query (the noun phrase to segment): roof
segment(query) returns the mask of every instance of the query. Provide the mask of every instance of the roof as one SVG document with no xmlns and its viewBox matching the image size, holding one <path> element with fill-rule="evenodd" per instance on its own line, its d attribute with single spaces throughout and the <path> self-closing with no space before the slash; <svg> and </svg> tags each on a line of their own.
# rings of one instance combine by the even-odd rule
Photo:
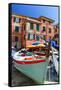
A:
<svg viewBox="0 0 61 90">
<path fill-rule="evenodd" d="M 41 20 L 45 20 L 52 23 L 54 22 L 54 20 L 44 16 L 41 16 L 37 19 L 40 21 Z"/>
<path fill-rule="evenodd" d="M 41 23 L 40 21 L 32 18 L 27 17 L 27 20 L 32 22 Z"/>
<path fill-rule="evenodd" d="M 22 18 L 26 18 L 26 16 L 21 15 L 12 13 L 12 16 L 14 16 L 19 18 L 24 17 Z"/>
<path fill-rule="evenodd" d="M 26 19 L 27 20 L 31 21 L 32 22 L 41 23 L 40 20 L 45 20 L 52 23 L 54 22 L 54 20 L 44 16 L 39 16 L 41 17 L 37 18 L 26 16 L 13 13 L 12 14 L 12 15 L 17 17 L 20 18 L 21 18 L 21 17 Z"/>
<path fill-rule="evenodd" d="M 17 17 L 20 18 L 22 18 L 20 17 L 24 18 L 28 21 L 29 21 L 37 23 L 42 23 L 36 18 L 35 18 L 27 16 L 15 14 L 12 14 L 12 15 Z"/>
</svg>

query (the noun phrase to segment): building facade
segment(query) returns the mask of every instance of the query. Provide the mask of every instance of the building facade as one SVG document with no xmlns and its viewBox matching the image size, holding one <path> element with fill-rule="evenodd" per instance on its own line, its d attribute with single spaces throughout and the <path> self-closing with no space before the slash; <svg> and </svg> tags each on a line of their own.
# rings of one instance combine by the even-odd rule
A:
<svg viewBox="0 0 61 90">
<path fill-rule="evenodd" d="M 43 16 L 39 17 L 38 19 L 41 23 L 41 35 L 44 39 L 48 41 L 48 40 L 53 38 L 54 36 L 55 31 L 54 30 L 54 24 L 53 26 L 54 20 L 51 19 Z"/>
<path fill-rule="evenodd" d="M 41 35 L 40 31 L 41 33 L 40 28 L 41 28 L 40 21 L 36 20 L 38 19 L 31 18 L 27 18 L 26 29 L 26 46 L 31 45 L 33 45 L 31 44 L 37 41 L 40 41 L 42 44 L 44 40 L 41 40 Z"/>
<path fill-rule="evenodd" d="M 53 33 L 55 33 L 54 28 L 55 30 L 53 23 L 54 21 L 53 20 L 42 16 L 43 17 L 35 18 L 29 17 L 13 14 L 12 15 L 11 21 L 12 27 L 12 46 L 14 46 L 18 48 L 26 48 L 26 46 L 31 45 L 33 45 L 31 44 L 37 41 L 42 42 L 40 43 L 44 43 L 44 40 L 48 40 L 53 38 L 55 34 Z"/>
<path fill-rule="evenodd" d="M 25 30 L 23 30 L 25 28 L 23 27 L 25 25 L 23 23 L 25 18 L 24 16 L 23 17 L 18 15 L 14 15 L 13 13 L 11 21 L 12 21 L 11 24 L 12 24 L 12 34 L 11 35 L 12 35 L 12 46 L 17 47 L 17 48 L 21 48 L 21 44 L 23 44 L 21 43 L 23 39 L 23 37 L 25 32 Z M 24 40 L 23 43 L 24 43 Z M 24 32 L 23 32 L 24 31 Z M 22 33 L 23 33 L 23 34 Z"/>
<path fill-rule="evenodd" d="M 54 34 L 53 40 L 56 41 L 56 44 L 59 45 L 59 24 L 58 24 L 54 26 L 55 33 Z"/>
</svg>

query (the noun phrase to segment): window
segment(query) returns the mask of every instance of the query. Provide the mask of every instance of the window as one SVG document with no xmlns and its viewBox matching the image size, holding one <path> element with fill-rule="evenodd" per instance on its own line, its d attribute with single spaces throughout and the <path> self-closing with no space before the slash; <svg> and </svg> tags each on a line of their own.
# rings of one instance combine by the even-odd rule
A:
<svg viewBox="0 0 61 90">
<path fill-rule="evenodd" d="M 30 38 L 30 34 L 28 34 L 28 41 Z"/>
<path fill-rule="evenodd" d="M 18 18 L 16 18 L 16 23 L 19 23 L 20 21 L 20 19 Z"/>
<path fill-rule="evenodd" d="M 43 25 L 43 31 L 47 30 L 46 29 Z"/>
<path fill-rule="evenodd" d="M 49 36 L 49 39 L 51 39 L 51 36 Z"/>
<path fill-rule="evenodd" d="M 14 22 L 19 23 L 20 23 L 20 19 L 15 17 L 14 18 Z"/>
<path fill-rule="evenodd" d="M 30 39 L 33 39 L 33 34 L 30 34 Z"/>
<path fill-rule="evenodd" d="M 51 24 L 50 20 L 49 22 L 49 26 Z"/>
<path fill-rule="evenodd" d="M 33 38 L 35 41 L 35 34 L 33 34 Z"/>
<path fill-rule="evenodd" d="M 30 23 L 30 29 L 33 29 L 33 23 Z"/>
<path fill-rule="evenodd" d="M 36 40 L 39 41 L 40 37 L 38 36 L 36 36 Z"/>
<path fill-rule="evenodd" d="M 16 19 L 16 18 L 15 16 L 14 19 L 14 23 Z"/>
<path fill-rule="evenodd" d="M 57 34 L 55 34 L 54 37 L 57 38 L 60 36 Z"/>
<path fill-rule="evenodd" d="M 51 28 L 49 28 L 49 33 L 51 33 Z"/>
<path fill-rule="evenodd" d="M 29 40 L 34 40 L 35 38 L 35 34 L 30 34 L 29 32 L 28 37 Z"/>
<path fill-rule="evenodd" d="M 16 35 L 15 37 L 15 41 L 18 41 L 18 37 Z"/>
<path fill-rule="evenodd" d="M 44 34 L 43 38 L 44 36 L 44 40 L 46 40 L 46 36 Z"/>
<path fill-rule="evenodd" d="M 19 27 L 17 26 L 15 26 L 15 32 L 19 32 Z"/>
<path fill-rule="evenodd" d="M 45 20 L 43 20 L 43 23 L 45 23 Z"/>
<path fill-rule="evenodd" d="M 55 32 L 57 32 L 57 29 L 55 29 Z"/>
<path fill-rule="evenodd" d="M 39 24 L 37 24 L 36 27 L 37 31 L 39 31 Z"/>
</svg>

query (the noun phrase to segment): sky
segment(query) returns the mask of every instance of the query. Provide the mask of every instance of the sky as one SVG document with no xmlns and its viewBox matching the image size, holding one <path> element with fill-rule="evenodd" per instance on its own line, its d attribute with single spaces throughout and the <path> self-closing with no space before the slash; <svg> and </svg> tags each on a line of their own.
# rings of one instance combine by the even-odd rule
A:
<svg viewBox="0 0 61 90">
<path fill-rule="evenodd" d="M 12 13 L 13 13 L 26 16 L 38 18 L 38 17 L 43 16 L 47 17 L 54 20 L 55 22 L 53 23 L 57 24 L 58 22 L 58 14 L 59 16 L 58 9 L 59 9 L 58 6 L 51 6 L 37 5 L 31 5 L 17 4 L 12 4 Z"/>
</svg>

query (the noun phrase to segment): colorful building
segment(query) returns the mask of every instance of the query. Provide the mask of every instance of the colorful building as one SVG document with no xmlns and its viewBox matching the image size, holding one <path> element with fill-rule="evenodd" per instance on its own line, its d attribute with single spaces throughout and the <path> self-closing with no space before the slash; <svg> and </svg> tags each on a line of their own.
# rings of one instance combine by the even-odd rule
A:
<svg viewBox="0 0 61 90">
<path fill-rule="evenodd" d="M 59 24 L 58 24 L 54 26 L 55 33 L 54 34 L 53 40 L 56 41 L 57 45 L 59 45 Z"/>
<path fill-rule="evenodd" d="M 53 23 L 54 21 L 53 20 L 46 17 L 42 17 L 44 16 L 37 18 L 29 17 L 20 15 L 12 14 L 12 21 L 11 19 L 12 23 L 12 46 L 16 46 L 18 48 L 24 48 L 25 47 L 26 49 L 26 46 L 30 45 L 35 42 L 37 41 L 41 41 L 39 42 L 44 43 L 44 39 L 47 40 L 52 39 L 54 36 L 55 30 L 54 32 L 54 27 Z"/>
<path fill-rule="evenodd" d="M 11 19 L 12 23 L 11 22 L 12 26 L 12 46 L 16 46 L 17 48 L 21 48 L 21 43 L 23 39 L 22 37 L 23 25 L 25 24 L 23 24 L 25 17 L 23 16 L 21 16 L 13 14 L 12 17 L 12 21 Z M 24 29 L 24 31 L 25 31 L 25 30 Z M 24 36 L 24 33 L 23 34 Z"/>
<path fill-rule="evenodd" d="M 46 40 L 52 39 L 54 36 L 55 31 L 54 30 L 54 24 L 53 26 L 54 20 L 51 19 L 43 16 L 39 17 L 38 19 L 41 23 L 41 37 L 42 37 Z"/>
<path fill-rule="evenodd" d="M 39 21 L 36 19 L 27 17 L 26 30 L 26 46 L 31 45 L 33 45 L 31 44 L 37 41 L 40 41 L 42 44 L 44 40 L 42 42 L 41 38 L 41 34 L 40 31 L 41 33 L 40 27 L 41 29 L 40 21 Z"/>
</svg>

